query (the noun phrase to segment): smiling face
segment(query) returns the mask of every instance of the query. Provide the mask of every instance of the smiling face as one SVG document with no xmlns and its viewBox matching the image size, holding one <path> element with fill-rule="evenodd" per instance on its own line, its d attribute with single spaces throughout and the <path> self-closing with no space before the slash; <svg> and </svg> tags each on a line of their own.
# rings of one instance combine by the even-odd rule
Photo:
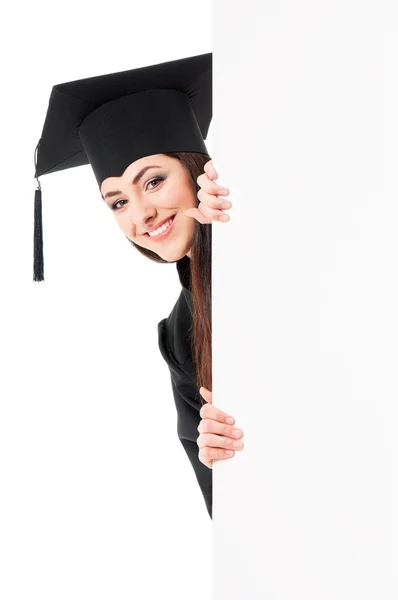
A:
<svg viewBox="0 0 398 600">
<path fill-rule="evenodd" d="M 196 189 L 189 173 L 180 160 L 160 153 L 139 159 L 130 164 L 121 176 L 106 178 L 101 185 L 101 193 L 104 200 L 112 211 L 122 232 L 135 243 L 144 248 L 151 250 L 169 262 L 175 262 L 187 254 L 189 258 L 195 227 L 195 218 L 183 215 L 183 210 L 196 207 Z M 170 228 L 158 236 L 150 237 L 147 231 L 155 229 L 173 216 L 174 217 Z"/>
</svg>

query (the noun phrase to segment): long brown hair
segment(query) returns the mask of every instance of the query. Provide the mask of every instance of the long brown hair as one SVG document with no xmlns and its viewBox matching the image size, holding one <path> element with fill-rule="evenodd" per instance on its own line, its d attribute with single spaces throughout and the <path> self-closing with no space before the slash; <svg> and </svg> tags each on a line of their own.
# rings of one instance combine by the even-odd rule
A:
<svg viewBox="0 0 398 600">
<path fill-rule="evenodd" d="M 202 385 L 212 391 L 212 347 L 211 343 L 212 335 L 211 272 L 212 223 L 202 225 L 195 218 L 195 227 L 191 251 L 190 267 L 191 271 L 191 286 L 193 302 L 193 323 L 191 339 L 192 356 L 194 361 L 198 391 Z M 175 152 L 173 153 L 162 153 L 167 156 L 178 159 L 188 171 L 191 177 L 196 197 L 196 207 L 200 204 L 196 194 L 200 188 L 196 180 L 204 171 L 204 166 L 211 158 L 208 154 L 193 152 Z M 164 263 L 168 262 L 151 250 L 143 248 L 127 238 L 134 247 L 143 255 L 156 262 Z M 205 403 L 200 395 L 201 405 Z"/>
</svg>

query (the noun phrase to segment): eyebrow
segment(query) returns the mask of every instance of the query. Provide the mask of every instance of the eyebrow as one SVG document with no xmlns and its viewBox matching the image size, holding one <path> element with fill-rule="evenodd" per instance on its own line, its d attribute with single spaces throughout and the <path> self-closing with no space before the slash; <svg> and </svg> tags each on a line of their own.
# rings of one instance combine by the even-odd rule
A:
<svg viewBox="0 0 398 600">
<path fill-rule="evenodd" d="M 137 174 L 132 181 L 133 185 L 136 185 L 141 178 L 145 173 L 147 171 L 150 169 L 155 168 L 162 168 L 158 165 L 154 165 L 150 166 L 146 166 L 141 169 Z M 123 193 L 119 190 L 115 190 L 117 191 L 111 191 L 107 193 L 103 197 L 101 193 L 101 195 L 104 201 L 107 197 L 112 197 Z"/>
</svg>

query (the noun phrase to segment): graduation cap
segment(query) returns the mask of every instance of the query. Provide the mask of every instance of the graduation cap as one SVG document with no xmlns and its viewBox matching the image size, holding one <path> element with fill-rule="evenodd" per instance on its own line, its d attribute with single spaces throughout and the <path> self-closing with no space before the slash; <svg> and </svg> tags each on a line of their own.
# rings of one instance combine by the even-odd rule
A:
<svg viewBox="0 0 398 600">
<path fill-rule="evenodd" d="M 91 163 L 99 188 L 106 177 L 120 177 L 127 167 L 137 159 L 154 154 L 173 152 L 191 152 L 208 153 L 205 143 L 212 116 L 212 52 L 135 69 L 57 84 L 52 89 L 42 133 L 35 150 L 35 177 L 37 181 L 34 208 L 34 281 L 44 281 L 44 274 L 41 185 L 38 178 L 42 175 Z"/>
</svg>

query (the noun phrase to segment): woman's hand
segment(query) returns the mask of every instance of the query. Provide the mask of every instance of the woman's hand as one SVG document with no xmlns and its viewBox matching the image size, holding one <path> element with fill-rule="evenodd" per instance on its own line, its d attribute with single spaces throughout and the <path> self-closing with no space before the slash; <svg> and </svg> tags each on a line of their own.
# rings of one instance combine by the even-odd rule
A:
<svg viewBox="0 0 398 600">
<path fill-rule="evenodd" d="M 199 391 L 202 397 L 206 400 L 207 404 L 203 405 L 200 410 L 200 415 L 202 419 L 197 429 L 200 433 L 197 442 L 199 449 L 199 460 L 211 469 L 213 460 L 229 458 L 233 456 L 235 450 L 243 449 L 243 442 L 239 442 L 241 447 L 235 447 L 234 444 L 243 434 L 242 430 L 238 429 L 234 426 L 234 419 L 222 411 L 216 408 L 212 404 L 212 392 L 202 386 Z M 232 419 L 232 424 L 227 424 L 227 419 Z M 233 435 L 234 430 L 238 430 L 238 436 Z"/>
<path fill-rule="evenodd" d="M 213 180 L 219 178 L 212 164 L 212 159 L 204 165 L 204 173 L 197 178 L 197 182 L 201 189 L 199 190 L 197 195 L 200 201 L 198 208 L 191 208 L 184 211 L 185 215 L 193 217 L 202 224 L 209 224 L 213 221 L 229 221 L 229 216 L 221 209 L 226 209 L 231 208 L 232 204 L 221 197 L 230 194 L 228 189 L 215 183 Z"/>
</svg>

